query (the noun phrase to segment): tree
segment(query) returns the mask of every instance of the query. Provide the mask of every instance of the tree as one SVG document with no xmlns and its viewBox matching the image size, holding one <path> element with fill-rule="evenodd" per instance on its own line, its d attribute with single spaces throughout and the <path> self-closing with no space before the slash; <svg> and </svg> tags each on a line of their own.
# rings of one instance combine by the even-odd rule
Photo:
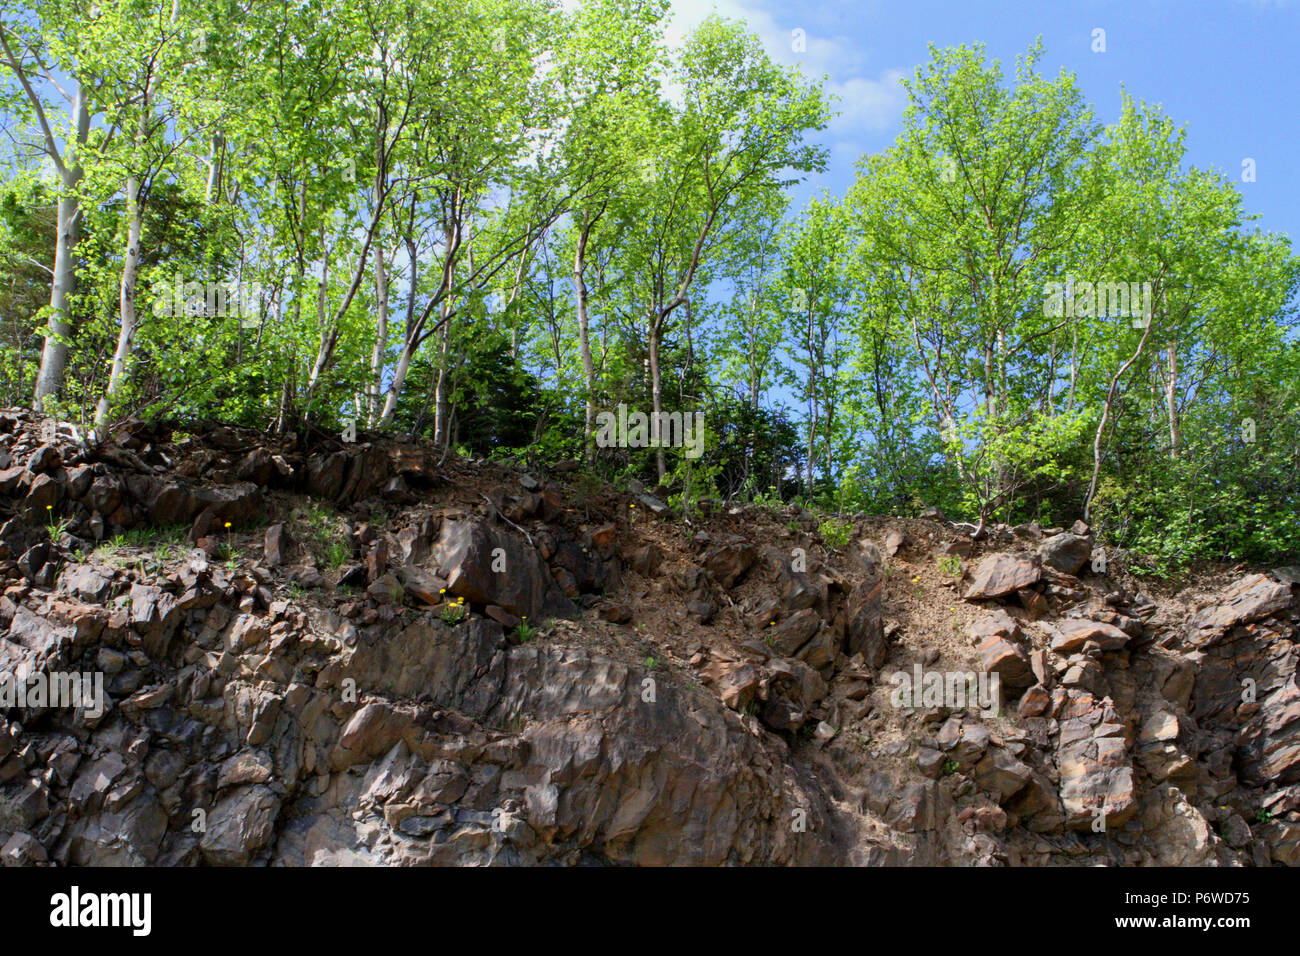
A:
<svg viewBox="0 0 1300 956">
<path fill-rule="evenodd" d="M 27 7 L 0 6 L 0 56 L 20 89 L 5 96 L 6 107 L 19 109 L 38 127 L 40 151 L 52 162 L 59 183 L 53 268 L 48 313 L 48 330 L 33 396 L 34 407 L 41 410 L 47 399 L 56 399 L 62 386 L 72 331 L 68 302 L 76 281 L 76 247 L 81 232 L 79 190 L 83 174 L 81 157 L 91 134 L 93 105 L 97 77 L 85 70 L 78 55 L 87 36 L 92 33 L 92 17 L 77 3 L 39 1 Z M 69 105 L 63 121 L 53 114 L 53 105 L 42 88 L 48 83 Z M 69 90 L 55 79 L 56 74 L 65 77 Z M 111 135 L 116 126 L 110 123 L 106 135 Z"/>
<path fill-rule="evenodd" d="M 636 231 L 628 230 L 627 269 L 634 275 L 636 308 L 644 324 L 653 419 L 657 426 L 663 409 L 661 348 L 668 321 L 688 301 L 703 264 L 740 209 L 775 185 L 789 185 L 791 176 L 824 169 L 825 150 L 802 142 L 806 132 L 823 128 L 829 112 L 820 88 L 802 83 L 793 72 L 779 68 L 763 52 L 756 38 L 715 17 L 705 21 L 686 43 L 673 76 L 682 89 L 683 107 L 654 121 L 661 137 L 646 169 L 644 195 L 631 209 Z M 655 456 L 660 480 L 667 474 L 661 447 Z"/>
<path fill-rule="evenodd" d="M 910 99 L 901 136 L 889 152 L 867 160 L 848 200 L 867 248 L 893 283 L 931 396 L 933 426 L 944 436 L 947 452 L 978 508 L 977 536 L 995 509 L 1009 505 L 1015 490 L 1013 464 L 991 451 L 1015 446 L 1014 433 L 1028 427 L 1036 411 L 1027 397 L 1048 386 L 1034 360 L 1035 343 L 1064 329 L 1064 321 L 1043 314 L 1041 290 L 1082 227 L 1096 215 L 1097 184 L 1088 160 L 1097 129 L 1071 75 L 1064 73 L 1053 83 L 1033 72 L 1043 52 L 1037 44 L 1018 62 L 1015 87 L 1005 89 L 1000 67 L 987 63 L 982 48 L 932 51 L 932 59 L 907 86 Z M 967 441 L 985 432 L 996 441 L 968 446 Z"/>
</svg>

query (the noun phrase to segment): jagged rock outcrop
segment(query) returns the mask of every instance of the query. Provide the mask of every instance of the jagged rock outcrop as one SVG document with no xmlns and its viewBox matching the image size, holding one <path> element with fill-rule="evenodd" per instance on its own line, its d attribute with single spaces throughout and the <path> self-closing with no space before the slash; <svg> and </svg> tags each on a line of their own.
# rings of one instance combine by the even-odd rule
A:
<svg viewBox="0 0 1300 956">
<path fill-rule="evenodd" d="M 975 544 L 933 520 L 885 524 L 860 519 L 843 554 L 818 542 L 806 515 L 714 514 L 683 535 L 668 515 L 643 515 L 644 489 L 602 503 L 554 478 L 463 468 L 451 478 L 418 446 L 379 441 L 312 448 L 216 426 L 180 443 L 142 425 L 98 451 L 43 439 L 30 412 L 0 411 L 0 675 L 46 679 L 46 696 L 21 702 L 0 696 L 0 862 L 5 865 L 492 864 L 944 864 L 1293 865 L 1300 861 L 1300 574 L 1254 572 L 1209 592 L 1158 601 L 1090 569 L 1091 530 L 995 529 Z M 47 689 L 74 672 L 103 680 L 103 707 L 66 707 Z M 160 524 L 185 528 L 152 550 L 109 540 Z M 939 676 L 900 701 L 897 677 Z M 998 676 L 996 699 L 979 696 L 988 676 Z M 343 507 L 322 525 L 320 499 Z"/>
</svg>

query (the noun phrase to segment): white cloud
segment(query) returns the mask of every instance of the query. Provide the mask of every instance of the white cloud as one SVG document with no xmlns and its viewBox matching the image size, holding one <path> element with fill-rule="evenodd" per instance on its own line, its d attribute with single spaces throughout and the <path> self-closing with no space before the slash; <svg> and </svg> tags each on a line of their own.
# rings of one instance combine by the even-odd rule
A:
<svg viewBox="0 0 1300 956">
<path fill-rule="evenodd" d="M 886 130 L 898 121 L 906 104 L 906 92 L 899 82 L 905 74 L 899 69 L 889 69 L 882 72 L 877 79 L 854 77 L 843 82 L 829 81 L 826 88 L 839 99 L 836 106 L 840 114 L 830 122 L 830 130 L 838 136 L 851 136 L 866 131 Z"/>
<path fill-rule="evenodd" d="M 751 30 L 759 34 L 767 47 L 770 33 L 775 29 L 775 24 L 768 12 L 735 0 L 672 0 L 672 18 L 666 33 L 666 39 L 673 46 L 679 46 L 688 34 L 710 16 L 716 14 L 726 19 L 746 22 Z"/>
<path fill-rule="evenodd" d="M 837 97 L 836 109 L 842 114 L 831 122 L 830 129 L 838 137 L 853 137 L 863 132 L 875 132 L 890 128 L 900 117 L 907 97 L 898 82 L 905 72 L 896 66 L 871 65 L 860 45 L 847 37 L 819 35 L 810 23 L 787 26 L 778 23 L 770 12 L 755 3 L 744 0 L 672 0 L 673 19 L 665 37 L 673 45 L 679 45 L 691 31 L 712 14 L 746 23 L 749 30 L 759 37 L 770 56 L 779 62 L 797 68 L 811 79 L 825 79 L 825 89 Z M 804 30 L 803 49 L 796 52 L 793 32 L 796 28 Z"/>
</svg>

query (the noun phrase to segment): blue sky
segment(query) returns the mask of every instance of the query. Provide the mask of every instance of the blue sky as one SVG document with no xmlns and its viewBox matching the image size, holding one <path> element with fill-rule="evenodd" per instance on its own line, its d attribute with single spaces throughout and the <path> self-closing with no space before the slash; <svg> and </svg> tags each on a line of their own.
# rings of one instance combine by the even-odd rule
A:
<svg viewBox="0 0 1300 956">
<path fill-rule="evenodd" d="M 825 74 L 842 114 L 821 136 L 831 151 L 828 171 L 794 191 L 796 209 L 822 189 L 840 197 L 851 182 L 859 156 L 886 148 L 898 133 L 905 96 L 897 81 L 928 59 L 927 45 L 982 44 L 1012 72 L 1015 58 L 1041 35 L 1046 52 L 1039 69 L 1050 77 L 1064 67 L 1077 75 L 1081 89 L 1104 124 L 1116 119 L 1123 89 L 1139 100 L 1160 104 L 1175 123 L 1187 127 L 1188 164 L 1221 170 L 1239 185 L 1247 211 L 1258 214 L 1257 227 L 1300 237 L 1300 0 L 871 0 L 821 0 L 813 4 L 775 0 L 674 0 L 674 34 L 680 36 L 711 13 L 746 21 L 773 57 L 818 79 Z M 1256 182 L 1242 182 L 1242 161 L 1255 159 Z M 1093 30 L 1105 30 L 1105 52 L 1093 52 Z M 804 30 L 806 50 L 794 52 L 794 30 Z"/>
</svg>

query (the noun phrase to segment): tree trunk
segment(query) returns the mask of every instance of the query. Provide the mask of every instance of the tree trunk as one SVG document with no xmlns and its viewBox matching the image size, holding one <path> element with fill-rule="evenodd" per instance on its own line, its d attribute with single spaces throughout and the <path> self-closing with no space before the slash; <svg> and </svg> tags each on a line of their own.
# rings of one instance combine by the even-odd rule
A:
<svg viewBox="0 0 1300 956">
<path fill-rule="evenodd" d="M 403 345 L 394 372 L 393 380 L 386 393 L 383 409 L 379 417 L 378 426 L 382 428 L 390 426 L 394 419 L 397 401 L 409 372 L 416 347 L 415 305 L 419 271 L 418 251 L 414 240 L 408 232 L 405 242 L 410 269 L 409 290 L 404 327 Z"/>
<path fill-rule="evenodd" d="M 321 346 L 311 374 L 303 400 L 304 418 L 310 420 L 312 401 L 316 387 L 330 363 L 341 332 L 341 324 L 360 287 L 366 271 L 366 265 L 385 206 L 386 192 L 379 189 L 378 183 L 382 181 L 377 175 L 377 192 L 374 212 L 369 223 L 349 284 L 340 302 L 327 322 L 327 282 L 331 250 L 327 249 L 325 253 L 318 303 L 318 325 L 322 330 Z M 322 221 L 321 228 L 322 246 L 324 242 L 326 223 Z"/>
<path fill-rule="evenodd" d="M 1170 441 L 1170 456 L 1173 460 L 1178 458 L 1180 450 L 1180 430 L 1179 413 L 1177 405 L 1177 378 L 1178 374 L 1177 359 L 1177 351 L 1174 343 L 1170 342 L 1167 347 L 1167 356 L 1169 377 L 1166 394 L 1166 402 L 1169 421 Z"/>
<path fill-rule="evenodd" d="M 404 343 L 397 363 L 395 367 L 393 380 L 387 392 L 383 411 L 380 418 L 380 427 L 386 427 L 392 424 L 394 417 L 399 396 L 409 373 L 416 346 L 413 340 L 409 338 Z"/>
<path fill-rule="evenodd" d="M 381 243 L 375 243 L 374 256 L 376 298 L 376 331 L 370 363 L 371 372 L 366 399 L 366 423 L 368 428 L 375 428 L 379 414 L 379 396 L 382 386 L 383 361 L 388 332 L 389 289 L 384 250 Z"/>
<path fill-rule="evenodd" d="M 80 207 L 76 192 L 82 177 L 82 169 L 75 157 L 77 151 L 89 136 L 90 114 L 81 86 L 77 86 L 73 107 L 77 125 L 76 141 L 66 146 L 68 164 L 63 179 L 63 191 L 57 203 L 57 232 L 50 304 L 50 333 L 45 340 L 40 367 L 35 384 L 33 404 L 36 410 L 42 410 L 46 399 L 56 399 L 62 388 L 67 363 L 72 324 L 68 311 L 68 301 L 75 285 L 76 271 L 76 248 L 80 234 Z"/>
<path fill-rule="evenodd" d="M 595 381 L 595 372 L 589 337 L 588 290 L 585 281 L 585 253 L 590 231 L 589 219 L 584 215 L 583 226 L 578 238 L 573 267 L 573 281 L 575 289 L 580 348 L 586 392 L 583 448 L 585 461 L 590 462 L 594 459 Z"/>
<path fill-rule="evenodd" d="M 1149 321 L 1144 328 L 1142 336 L 1134 353 L 1117 371 L 1111 380 L 1103 407 L 1102 414 L 1094 440 L 1094 467 L 1087 496 L 1083 504 L 1083 520 L 1090 521 L 1090 508 L 1095 496 L 1101 468 L 1101 448 L 1104 434 L 1112 408 L 1116 389 L 1123 375 L 1141 355 L 1153 324 Z"/>
<path fill-rule="evenodd" d="M 301 319 L 303 284 L 306 276 L 305 245 L 306 241 L 305 224 L 307 203 L 306 185 L 304 182 L 299 197 L 297 224 L 295 231 L 298 240 L 296 253 L 293 285 L 292 328 L 298 330 Z M 286 367 L 286 374 L 279 407 L 275 429 L 276 434 L 284 434 L 296 412 L 293 399 L 296 389 L 297 353 L 290 338 L 290 350 Z"/>
<path fill-rule="evenodd" d="M 446 389 L 447 362 L 449 350 L 450 332 L 450 290 L 454 283 L 455 265 L 453 262 L 446 272 L 445 290 L 446 294 L 440 307 L 441 315 L 439 334 L 439 352 L 435 388 L 435 417 L 434 436 L 435 446 L 445 447 L 449 437 L 448 422 L 449 405 Z M 445 237 L 447 250 L 452 250 L 453 237 L 452 230 L 448 229 Z"/>
<path fill-rule="evenodd" d="M 1078 363 L 1077 356 L 1077 327 L 1072 321 L 1071 326 L 1070 380 L 1070 384 L 1067 403 L 1067 410 L 1073 411 L 1075 407 L 1075 395 Z"/>
<path fill-rule="evenodd" d="M 652 398 L 652 409 L 654 416 L 652 422 L 651 437 L 656 447 L 656 461 L 658 482 L 662 485 L 666 476 L 666 465 L 662 447 L 659 442 L 659 425 L 662 408 L 661 375 L 659 364 L 659 349 L 662 324 L 662 313 L 656 308 L 650 321 L 648 340 L 648 358 Z"/>
<path fill-rule="evenodd" d="M 805 495 L 812 496 L 814 487 L 815 441 L 820 420 L 820 409 L 818 401 L 818 394 L 821 365 L 821 355 L 815 340 L 815 333 L 812 316 L 812 306 L 810 299 L 807 317 L 807 331 L 806 340 L 808 356 L 809 381 L 808 385 L 809 403 L 809 424 L 806 466 L 806 484 Z"/>
<path fill-rule="evenodd" d="M 439 333 L 439 353 L 434 396 L 435 416 L 434 437 L 435 447 L 445 447 L 449 435 L 448 428 L 448 419 L 449 405 L 446 387 L 447 366 L 449 347 L 449 321 L 442 321 Z M 444 320 L 446 319 L 449 300 L 445 300 L 442 307 Z"/>
<path fill-rule="evenodd" d="M 209 172 L 205 188 L 205 202 L 211 204 L 221 197 L 225 150 L 225 140 L 223 135 L 219 133 L 212 133 L 209 144 Z"/>
<path fill-rule="evenodd" d="M 512 318 L 510 308 L 516 301 L 521 290 L 527 257 L 528 250 L 526 246 L 521 252 L 520 259 L 515 275 L 510 297 L 504 308 L 505 318 L 510 321 L 511 345 L 510 355 L 513 360 L 518 358 L 519 335 L 520 330 L 517 318 Z"/>
<path fill-rule="evenodd" d="M 136 298 L 143 211 L 140 204 L 139 183 L 135 176 L 129 176 L 126 185 L 128 231 L 119 296 L 120 316 L 119 337 L 112 363 L 108 385 L 97 406 L 94 424 L 97 439 L 103 437 L 112 405 L 120 397 L 125 381 L 137 323 Z"/>
<path fill-rule="evenodd" d="M 303 416 L 310 417 L 312 410 L 311 406 L 315 391 L 326 369 L 338 336 L 338 321 L 327 324 L 328 278 L 331 262 L 332 247 L 325 249 L 323 258 L 317 298 L 317 323 L 320 330 L 321 340 L 308 380 L 303 399 Z M 321 232 L 322 240 L 324 239 L 325 225 L 322 221 Z"/>
</svg>

